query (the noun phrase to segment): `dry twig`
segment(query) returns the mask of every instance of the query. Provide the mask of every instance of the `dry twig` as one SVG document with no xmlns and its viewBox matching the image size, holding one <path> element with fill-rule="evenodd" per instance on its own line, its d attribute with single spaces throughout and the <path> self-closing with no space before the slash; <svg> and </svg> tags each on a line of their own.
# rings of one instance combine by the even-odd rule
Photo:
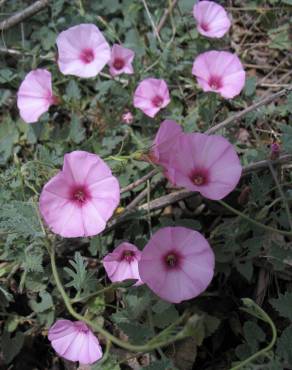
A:
<svg viewBox="0 0 292 370">
<path fill-rule="evenodd" d="M 0 23 L 0 31 L 3 31 L 12 27 L 26 19 L 32 16 L 43 9 L 49 5 L 49 0 L 39 0 L 34 3 L 23 10 L 18 12 L 7 19 L 1 22 Z"/>
</svg>

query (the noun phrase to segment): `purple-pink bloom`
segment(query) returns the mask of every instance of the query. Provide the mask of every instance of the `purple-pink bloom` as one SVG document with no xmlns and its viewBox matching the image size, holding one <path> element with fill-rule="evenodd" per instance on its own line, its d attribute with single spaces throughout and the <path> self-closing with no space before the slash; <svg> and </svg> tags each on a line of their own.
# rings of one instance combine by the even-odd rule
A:
<svg viewBox="0 0 292 370">
<path fill-rule="evenodd" d="M 123 123 L 131 125 L 130 124 L 133 122 L 134 118 L 133 114 L 132 113 L 128 111 L 128 112 L 123 113 L 122 115 L 122 119 Z"/>
<path fill-rule="evenodd" d="M 40 211 L 45 221 L 54 233 L 58 234 L 64 237 L 79 237 L 96 235 L 103 231 L 109 218 L 111 217 L 120 200 L 120 190 L 118 180 L 113 176 L 109 167 L 100 157 L 94 154 L 83 151 L 74 151 L 65 155 L 64 160 L 63 169 L 48 182 L 43 188 L 40 197 Z"/>
<path fill-rule="evenodd" d="M 196 191 L 201 193 L 204 197 L 214 200 L 218 200 L 223 198 L 233 191 L 240 179 L 242 171 L 242 167 L 238 156 L 232 144 L 222 136 L 197 133 L 185 134 L 179 137 L 179 146 L 177 152 L 172 157 L 167 169 L 167 174 L 169 179 L 174 185 L 186 188 L 191 191 Z"/>
<path fill-rule="evenodd" d="M 81 24 L 69 28 L 59 34 L 56 41 L 58 49 L 58 63 L 60 71 L 65 75 L 73 75 L 86 78 L 95 77 L 100 72 L 110 59 L 110 53 L 111 55 L 110 47 L 100 30 L 93 24 Z"/>
<path fill-rule="evenodd" d="M 165 81 L 161 79 L 147 78 L 140 82 L 138 86 L 135 91 L 134 96 L 133 103 L 135 107 L 141 110 L 148 116 L 152 118 L 163 108 L 164 108 L 170 103 L 170 99 L 168 87 Z"/>
<path fill-rule="evenodd" d="M 92 364 L 102 358 L 102 350 L 98 340 L 87 325 L 80 321 L 73 322 L 69 320 L 57 320 L 55 324 L 49 329 L 48 338 L 52 346 L 59 356 L 71 361 L 79 361 L 80 364 Z"/>
<path fill-rule="evenodd" d="M 206 239 L 199 232 L 182 227 L 166 227 L 158 230 L 152 237 L 142 252 L 142 256 L 139 265 L 139 270 L 142 281 L 155 293 L 161 298 L 170 302 L 176 303 L 196 297 L 205 290 L 213 278 L 215 261 L 213 252 Z"/>
<path fill-rule="evenodd" d="M 218 93 L 223 97 L 229 99 L 239 95 L 245 84 L 245 72 L 239 59 L 236 55 L 229 52 L 221 51 L 207 51 L 198 56 L 193 63 L 192 74 L 197 77 L 197 81 L 201 88 L 206 92 L 212 91 Z"/>
<path fill-rule="evenodd" d="M 20 112 L 20 117 L 27 123 L 32 123 L 37 122 L 39 118 L 43 113 L 47 112 L 50 106 L 57 103 L 57 98 L 53 96 L 51 73 L 45 69 L 37 69 L 28 73 L 25 78 L 22 82 L 19 88 L 17 95 L 17 105 Z"/>
<path fill-rule="evenodd" d="M 213 38 L 219 38 L 223 37 L 225 33 L 227 33 L 231 25 L 230 20 L 224 8 L 220 5 L 212 1 L 200 1 L 194 5 L 193 11 L 193 15 L 197 23 L 197 29 L 199 33 L 205 36 Z"/>
<path fill-rule="evenodd" d="M 134 245 L 128 242 L 124 242 L 115 248 L 113 252 L 108 254 L 104 257 L 102 262 L 107 274 L 109 278 L 112 282 L 120 282 L 129 279 L 136 279 L 138 280 L 135 285 L 139 285 L 143 284 L 140 278 L 138 267 L 138 263 L 141 257 L 141 253 L 138 248 Z"/>
<path fill-rule="evenodd" d="M 133 50 L 129 49 L 117 44 L 114 44 L 111 51 L 111 58 L 108 64 L 109 64 L 110 70 L 110 74 L 113 76 L 119 75 L 123 73 L 128 74 L 133 74 L 134 72 L 132 64 L 135 54 Z"/>
<path fill-rule="evenodd" d="M 155 137 L 150 153 L 150 157 L 153 162 L 160 165 L 164 166 L 168 164 L 170 160 L 171 155 L 176 152 L 176 148 L 178 143 L 178 138 L 183 134 L 182 127 L 173 120 L 164 120 L 160 125 L 159 129 Z"/>
</svg>

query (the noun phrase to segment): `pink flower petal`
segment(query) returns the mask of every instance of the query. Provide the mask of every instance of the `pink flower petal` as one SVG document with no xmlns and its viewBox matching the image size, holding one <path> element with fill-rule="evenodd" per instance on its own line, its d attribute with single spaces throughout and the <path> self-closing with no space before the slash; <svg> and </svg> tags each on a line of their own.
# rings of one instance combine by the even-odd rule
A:
<svg viewBox="0 0 292 370">
<path fill-rule="evenodd" d="M 115 248 L 113 252 L 106 255 L 103 259 L 103 265 L 106 271 L 109 278 L 112 282 L 118 282 L 123 281 L 129 279 L 136 279 L 138 280 L 135 285 L 142 285 L 138 269 L 138 263 L 141 257 L 141 253 L 135 245 L 125 242 Z"/>
<path fill-rule="evenodd" d="M 79 321 L 75 322 L 67 320 L 57 320 L 57 322 L 49 329 L 48 338 L 51 342 L 51 345 L 58 354 L 68 360 L 73 361 L 78 361 L 83 364 L 91 364 L 102 358 L 102 350 L 98 340 L 87 326 L 87 325 Z"/>
<path fill-rule="evenodd" d="M 30 123 L 37 122 L 40 117 L 43 113 L 47 112 L 50 106 L 54 103 L 54 99 L 52 89 L 51 73 L 44 69 L 37 69 L 28 73 L 25 78 L 22 82 L 19 88 L 17 95 L 17 105 L 20 112 L 20 116 L 26 123 Z"/>
<path fill-rule="evenodd" d="M 114 44 L 112 48 L 111 54 L 111 58 L 109 62 L 110 72 L 112 76 L 114 76 L 119 75 L 123 73 L 128 74 L 133 74 L 134 72 L 132 64 L 135 54 L 131 49 L 129 49 L 117 44 Z"/>
<path fill-rule="evenodd" d="M 86 78 L 95 77 L 100 72 L 110 59 L 110 47 L 99 29 L 94 24 L 79 24 L 81 25 L 74 26 L 60 33 L 56 41 L 58 49 L 58 64 L 61 72 L 66 75 L 73 75 Z"/>
<path fill-rule="evenodd" d="M 194 18 L 196 19 L 198 32 L 203 35 L 208 37 L 219 38 L 223 37 L 225 33 L 227 33 L 231 25 L 230 20 L 224 8 L 220 5 L 212 1 L 200 1 L 194 5 L 193 12 Z"/>
<path fill-rule="evenodd" d="M 135 107 L 140 109 L 148 116 L 153 118 L 161 109 L 166 107 L 170 102 L 170 98 L 167 83 L 163 80 L 161 80 L 152 78 L 148 78 L 139 83 L 139 84 L 135 91 L 134 96 L 133 103 Z"/>
<path fill-rule="evenodd" d="M 104 230 L 106 223 L 113 213 L 119 202 L 120 196 L 119 184 L 117 179 L 112 175 L 110 169 L 97 155 L 82 151 L 76 151 L 65 155 L 63 170 L 53 177 L 44 187 L 41 193 L 40 200 L 40 211 L 44 219 L 53 232 L 64 237 L 76 237 L 97 235 Z"/>
<path fill-rule="evenodd" d="M 139 270 L 142 281 L 161 298 L 169 302 L 178 303 L 184 300 L 194 298 L 207 288 L 214 274 L 214 255 L 206 239 L 198 232 L 182 227 L 167 227 L 158 230 L 152 237 L 144 249 L 139 264 Z"/>
<path fill-rule="evenodd" d="M 240 61 L 236 55 L 225 51 L 210 51 L 200 54 L 193 63 L 192 74 L 197 77 L 197 81 L 200 86 L 205 92 L 212 91 L 219 93 L 224 98 L 230 99 L 240 94 L 240 93 L 244 87 L 245 81 L 245 72 Z"/>
</svg>

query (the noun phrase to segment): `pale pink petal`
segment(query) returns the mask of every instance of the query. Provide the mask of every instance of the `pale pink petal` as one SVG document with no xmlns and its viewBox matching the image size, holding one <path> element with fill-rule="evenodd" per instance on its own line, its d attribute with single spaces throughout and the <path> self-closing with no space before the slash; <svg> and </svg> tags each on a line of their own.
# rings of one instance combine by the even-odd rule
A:
<svg viewBox="0 0 292 370">
<path fill-rule="evenodd" d="M 170 159 L 171 154 L 176 151 L 176 146 L 179 137 L 182 133 L 182 127 L 172 120 L 164 120 L 161 124 L 159 129 L 156 135 L 151 152 L 154 158 L 155 162 L 161 165 L 168 163 Z"/>
<path fill-rule="evenodd" d="M 134 72 L 132 64 L 135 54 L 131 49 L 129 49 L 117 44 L 114 44 L 112 48 L 111 54 L 111 58 L 108 64 L 109 64 L 110 70 L 111 75 L 114 76 L 124 73 L 129 74 L 133 74 Z"/>
<path fill-rule="evenodd" d="M 93 334 L 86 324 L 80 321 L 74 322 L 67 320 L 57 320 L 57 322 L 49 329 L 48 338 L 51 342 L 52 346 L 57 353 L 59 355 L 70 361 L 78 361 L 83 364 L 91 364 L 102 358 L 102 351 L 97 338 Z"/>
<path fill-rule="evenodd" d="M 108 220 L 112 215 L 119 202 L 120 196 L 120 190 L 118 180 L 112 175 L 109 167 L 97 155 L 82 151 L 76 151 L 65 155 L 63 170 L 50 180 L 44 187 L 41 193 L 39 207 L 44 220 L 54 233 L 58 234 L 64 237 L 79 237 L 96 235 L 103 231 Z"/>
<path fill-rule="evenodd" d="M 152 237 L 144 249 L 139 264 L 139 270 L 142 281 L 155 293 L 161 298 L 169 302 L 178 303 L 184 300 L 194 298 L 207 288 L 214 274 L 214 255 L 206 239 L 199 232 L 182 227 L 167 227 L 158 230 Z M 169 265 L 168 258 L 174 258 L 174 264 Z"/>
<path fill-rule="evenodd" d="M 170 99 L 168 87 L 165 81 L 163 80 L 151 78 L 148 78 L 141 81 L 135 91 L 134 96 L 133 103 L 135 107 L 140 109 L 147 115 L 153 118 L 161 109 L 165 107 L 170 103 Z"/>
<path fill-rule="evenodd" d="M 52 90 L 51 73 L 44 69 L 37 69 L 28 73 L 25 78 L 22 82 L 19 88 L 17 95 L 17 105 L 19 109 L 21 118 L 27 123 L 32 123 L 37 121 L 43 113 L 47 112 L 50 106 L 54 103 L 54 99 Z"/>
<path fill-rule="evenodd" d="M 103 265 L 109 278 L 113 282 L 118 282 L 123 281 L 129 279 L 134 279 L 138 280 L 135 285 L 142 285 L 138 269 L 138 263 L 141 258 L 141 253 L 136 246 L 130 243 L 124 242 L 115 248 L 113 252 L 106 255 L 103 259 Z"/>
<path fill-rule="evenodd" d="M 64 31 L 59 34 L 56 41 L 58 49 L 58 64 L 61 72 L 66 75 L 68 74 L 86 78 L 91 77 L 95 77 L 107 63 L 110 59 L 110 48 L 102 33 L 100 31 L 94 24 L 81 24 L 80 25 L 74 26 Z"/>
<path fill-rule="evenodd" d="M 197 22 L 197 26 L 198 32 L 205 36 L 210 37 L 218 38 L 223 37 L 225 33 L 230 29 L 231 23 L 229 18 L 224 8 L 220 5 L 212 1 L 201 1 L 196 3 L 193 9 L 193 15 Z"/>
<path fill-rule="evenodd" d="M 197 77 L 197 81 L 200 86 L 205 92 L 212 91 L 219 93 L 222 97 L 230 99 L 240 94 L 245 84 L 245 72 L 239 58 L 234 54 L 223 51 L 210 51 L 199 54 L 193 63 L 192 74 Z"/>
</svg>

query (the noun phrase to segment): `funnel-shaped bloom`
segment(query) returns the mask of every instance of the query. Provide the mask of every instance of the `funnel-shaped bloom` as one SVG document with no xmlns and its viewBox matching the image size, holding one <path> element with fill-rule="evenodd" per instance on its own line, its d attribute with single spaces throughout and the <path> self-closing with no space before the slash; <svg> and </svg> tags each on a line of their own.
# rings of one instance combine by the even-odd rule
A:
<svg viewBox="0 0 292 370">
<path fill-rule="evenodd" d="M 52 87 L 51 73 L 45 69 L 37 69 L 28 73 L 25 78 L 22 82 L 19 88 L 17 95 L 17 105 L 20 112 L 20 116 L 26 123 L 30 123 L 37 122 L 40 116 L 44 113 L 48 111 L 49 107 L 57 102 L 53 94 Z"/>
<path fill-rule="evenodd" d="M 206 92 L 212 91 L 218 93 L 223 97 L 228 99 L 239 95 L 245 84 L 245 72 L 239 59 L 236 55 L 229 52 L 221 51 L 209 51 L 201 54 L 196 58 L 193 64 L 192 73 L 197 77 L 197 81 L 201 88 Z"/>
<path fill-rule="evenodd" d="M 170 99 L 168 87 L 165 81 L 161 79 L 148 78 L 140 82 L 134 93 L 134 98 L 133 103 L 135 107 L 140 109 L 148 116 L 153 118 L 161 109 L 165 107 L 170 103 Z"/>
<path fill-rule="evenodd" d="M 110 74 L 113 76 L 119 75 L 123 73 L 128 74 L 133 74 L 134 72 L 132 64 L 135 54 L 131 49 L 129 49 L 117 44 L 114 44 L 112 48 L 110 62 L 109 60 Z"/>
<path fill-rule="evenodd" d="M 100 30 L 93 24 L 79 24 L 81 25 L 74 26 L 64 31 L 59 34 L 56 41 L 58 49 L 58 64 L 61 72 L 65 75 L 73 75 L 86 78 L 95 77 L 100 72 L 110 59 L 110 47 Z"/>
<path fill-rule="evenodd" d="M 83 151 L 74 151 L 65 155 L 63 169 L 46 184 L 42 190 L 40 198 L 40 211 L 44 219 L 53 232 L 64 237 L 75 237 L 90 236 L 98 234 L 104 230 L 107 221 L 112 215 L 119 202 L 120 196 L 120 192 L 118 180 L 113 176 L 110 169 L 104 161 L 96 155 Z"/>
<path fill-rule="evenodd" d="M 197 22 L 197 29 L 199 33 L 205 36 L 213 38 L 219 38 L 223 37 L 225 33 L 230 29 L 231 23 L 229 18 L 224 8 L 220 5 L 212 1 L 200 1 L 194 5 L 193 12 L 194 17 Z"/>
<path fill-rule="evenodd" d="M 196 297 L 205 290 L 211 281 L 214 273 L 214 254 L 207 241 L 200 233 L 193 230 L 182 227 L 165 227 L 157 231 L 152 237 L 142 252 L 142 256 L 139 265 L 139 270 L 142 281 L 161 298 L 170 302 L 176 303 Z"/>
<path fill-rule="evenodd" d="M 184 187 L 191 191 L 198 191 L 205 197 L 214 200 L 218 200 L 223 198 L 233 191 L 240 179 L 242 171 L 242 167 L 238 156 L 233 146 L 226 139 L 221 136 L 215 135 L 209 135 L 199 133 L 185 134 L 180 137 L 179 149 L 177 154 L 173 155 L 169 166 L 172 170 L 168 172 L 168 179 L 177 186 Z"/>
<path fill-rule="evenodd" d="M 164 120 L 161 124 L 159 129 L 155 137 L 151 151 L 150 156 L 153 162 L 159 164 L 163 166 L 167 166 L 173 153 L 176 153 L 176 149 L 179 142 L 179 137 L 183 134 L 182 127 L 173 120 Z"/>
<path fill-rule="evenodd" d="M 59 356 L 71 361 L 79 361 L 80 364 L 91 364 L 102 358 L 102 350 L 98 340 L 85 323 L 78 321 L 73 322 L 68 320 L 57 320 L 55 324 L 49 329 L 48 338 L 52 346 Z"/>
<path fill-rule="evenodd" d="M 141 253 L 135 245 L 125 242 L 116 247 L 113 252 L 106 255 L 103 259 L 103 265 L 106 271 L 109 278 L 112 282 L 120 282 L 129 279 L 136 279 L 138 280 L 135 285 L 139 285 L 142 284 L 139 274 L 138 267 L 138 263 L 141 257 Z"/>
</svg>

